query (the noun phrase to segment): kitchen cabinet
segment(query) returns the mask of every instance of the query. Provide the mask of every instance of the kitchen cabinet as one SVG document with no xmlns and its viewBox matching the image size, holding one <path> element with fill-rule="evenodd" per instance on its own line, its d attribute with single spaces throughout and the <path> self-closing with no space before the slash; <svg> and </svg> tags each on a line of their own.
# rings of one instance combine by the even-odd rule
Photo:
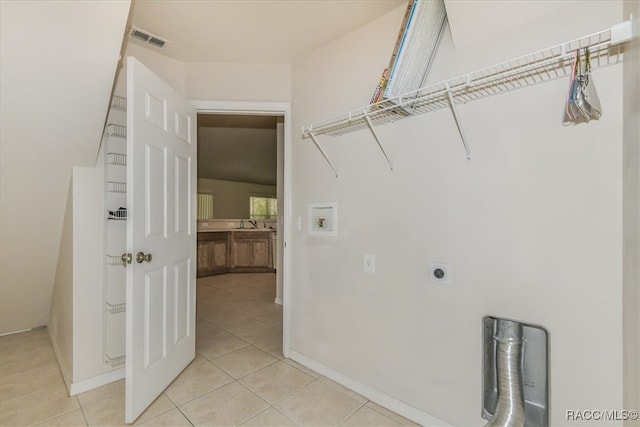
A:
<svg viewBox="0 0 640 427">
<path fill-rule="evenodd" d="M 231 266 L 230 258 L 231 240 L 232 232 L 199 232 L 197 239 L 197 277 L 202 277 L 215 274 L 219 274 L 228 272 Z"/>
<path fill-rule="evenodd" d="M 211 275 L 232 272 L 274 272 L 272 238 L 272 231 L 248 230 L 233 230 L 227 231 L 198 232 L 197 243 L 197 277 L 203 277 Z"/>
<path fill-rule="evenodd" d="M 233 267 L 234 271 L 273 271 L 271 231 L 242 231 L 233 233 L 233 246 L 232 250 L 233 256 Z"/>
</svg>

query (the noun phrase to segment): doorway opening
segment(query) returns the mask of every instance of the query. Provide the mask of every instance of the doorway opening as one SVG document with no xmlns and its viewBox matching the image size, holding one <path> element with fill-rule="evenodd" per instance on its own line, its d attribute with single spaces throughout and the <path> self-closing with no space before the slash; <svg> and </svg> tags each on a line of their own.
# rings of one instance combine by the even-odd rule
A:
<svg viewBox="0 0 640 427">
<path fill-rule="evenodd" d="M 225 281 L 233 282 L 252 273 L 264 284 L 265 275 L 273 274 L 273 303 L 282 306 L 282 352 L 287 358 L 289 345 L 288 268 L 287 246 L 290 198 L 290 107 L 288 103 L 194 101 L 198 114 L 198 198 L 205 207 L 198 212 L 198 277 L 209 277 L 216 282 Z M 200 264 L 209 268 L 208 272 L 201 272 Z M 229 275 L 226 281 L 221 275 Z"/>
<path fill-rule="evenodd" d="M 198 233 L 197 256 L 197 277 L 205 277 L 221 274 L 248 273 L 276 273 L 278 268 L 277 246 L 278 212 L 278 153 L 283 151 L 277 148 L 283 144 L 283 117 L 278 115 L 224 114 L 201 114 L 197 116 L 198 147 L 197 152 L 197 229 Z M 274 276 L 274 303 L 281 303 L 281 297 L 277 296 L 276 281 Z"/>
</svg>

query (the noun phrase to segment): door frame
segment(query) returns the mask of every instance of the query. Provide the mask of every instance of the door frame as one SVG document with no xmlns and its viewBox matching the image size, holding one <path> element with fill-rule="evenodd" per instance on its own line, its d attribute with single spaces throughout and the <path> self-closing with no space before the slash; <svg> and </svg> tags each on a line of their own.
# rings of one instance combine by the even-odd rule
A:
<svg viewBox="0 0 640 427">
<path fill-rule="evenodd" d="M 218 114 L 271 115 L 284 116 L 284 133 L 283 186 L 284 190 L 283 199 L 284 210 L 283 215 L 283 223 L 278 225 L 278 244 L 283 246 L 282 298 L 283 312 L 283 355 L 289 358 L 290 346 L 291 291 L 291 267 L 290 263 L 291 255 L 291 223 L 292 205 L 291 182 L 292 171 L 291 102 L 231 101 L 199 100 L 188 100 L 196 109 L 198 114 Z"/>
</svg>

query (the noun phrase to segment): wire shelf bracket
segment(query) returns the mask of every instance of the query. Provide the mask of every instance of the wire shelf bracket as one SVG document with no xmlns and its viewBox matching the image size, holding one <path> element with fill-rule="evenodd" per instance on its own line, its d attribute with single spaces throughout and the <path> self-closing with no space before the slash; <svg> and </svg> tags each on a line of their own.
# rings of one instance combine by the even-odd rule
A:
<svg viewBox="0 0 640 427">
<path fill-rule="evenodd" d="M 378 145 L 389 165 L 390 170 L 393 171 L 393 167 L 392 163 L 385 150 L 379 139 L 372 122 L 369 116 L 365 115 L 364 118 L 366 122 L 367 126 Z"/>
<path fill-rule="evenodd" d="M 570 76 L 574 53 L 578 49 L 590 48 L 592 70 L 620 63 L 623 59 L 623 44 L 631 40 L 634 33 L 633 20 L 629 19 L 604 30 L 594 33 L 456 77 L 391 98 L 302 127 L 302 138 L 310 138 L 338 177 L 337 171 L 318 141 L 320 135 L 338 136 L 367 128 L 372 134 L 392 170 L 393 166 L 376 132 L 375 127 L 425 113 L 447 108 L 451 110 L 467 156 L 471 156 L 469 144 L 463 128 L 457 106 L 474 100 L 557 79 Z"/>
<path fill-rule="evenodd" d="M 458 130 L 465 150 L 466 151 L 467 159 L 471 159 L 471 154 L 469 146 L 459 116 L 453 95 L 452 94 L 449 86 L 447 82 L 446 86 L 447 88 L 447 95 L 452 113 Z"/>
<path fill-rule="evenodd" d="M 308 131 L 307 134 L 312 140 L 327 162 L 334 172 L 336 177 L 339 175 L 337 170 L 318 141 L 316 136 L 315 135 L 312 131 Z"/>
</svg>

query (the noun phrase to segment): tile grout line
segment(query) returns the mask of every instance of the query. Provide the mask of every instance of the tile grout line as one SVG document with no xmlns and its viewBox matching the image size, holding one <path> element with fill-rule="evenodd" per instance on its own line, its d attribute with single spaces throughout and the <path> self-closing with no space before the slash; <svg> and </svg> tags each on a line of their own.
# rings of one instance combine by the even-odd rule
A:
<svg viewBox="0 0 640 427">
<path fill-rule="evenodd" d="M 274 406 L 279 403 L 295 394 L 313 383 L 318 379 L 312 377 L 307 374 L 303 373 L 303 374 L 308 376 L 312 378 L 311 381 L 295 389 L 290 393 L 282 397 L 273 403 L 268 402 L 270 406 Z M 241 379 L 245 378 L 250 375 L 254 374 L 275 364 L 283 361 L 278 361 L 259 370 L 247 375 Z M 257 391 L 253 391 L 247 384 L 241 383 L 246 387 L 250 389 L 253 393 L 261 397 Z M 287 364 L 289 366 L 295 369 L 295 368 Z M 263 398 L 265 401 L 267 400 Z"/>
<path fill-rule="evenodd" d="M 272 408 L 279 413 L 284 416 L 293 423 L 293 424 L 298 425 L 294 420 L 285 413 L 275 406 L 275 404 L 270 407 Z M 280 401 L 284 400 L 285 399 L 281 399 Z"/>
<path fill-rule="evenodd" d="M 167 398 L 174 404 L 174 406 L 184 417 L 192 426 L 195 426 L 194 422 L 192 421 L 182 409 L 179 405 L 177 405 L 167 394 Z"/>
<path fill-rule="evenodd" d="M 83 406 L 78 399 L 79 406 L 81 413 L 82 416 L 84 420 L 85 424 L 85 426 L 89 426 L 89 422 L 85 413 L 84 407 Z"/>
<path fill-rule="evenodd" d="M 247 418 L 242 420 L 235 425 L 239 425 L 238 426 L 251 419 L 261 413 L 269 409 L 272 405 L 267 401 L 263 398 L 238 380 L 234 381 L 236 382 L 242 387 L 254 395 L 267 404 L 267 407 L 260 411 L 252 415 Z"/>
<path fill-rule="evenodd" d="M 369 400 L 365 405 L 366 407 L 380 415 L 392 421 L 393 422 L 398 424 L 402 426 L 405 426 L 405 424 L 400 422 L 377 410 L 373 407 L 369 406 L 368 403 L 370 402 L 375 404 L 375 402 Z"/>
<path fill-rule="evenodd" d="M 344 418 L 335 425 L 337 426 L 341 426 L 350 418 L 357 412 L 367 405 L 366 404 L 370 401 L 368 400 L 367 400 L 363 403 L 357 408 L 350 413 Z"/>
<path fill-rule="evenodd" d="M 276 360 L 261 368 L 257 369 L 242 376 L 237 378 L 235 377 L 221 366 L 220 366 L 213 361 L 209 362 L 213 364 L 235 380 L 239 380 L 258 371 L 270 366 L 280 361 L 276 358 Z M 249 345 L 233 351 L 224 355 L 219 357 L 224 357 L 236 351 L 239 351 L 245 349 L 250 346 L 254 347 L 254 348 L 267 354 L 272 357 L 269 353 L 257 347 L 250 343 Z"/>
</svg>

